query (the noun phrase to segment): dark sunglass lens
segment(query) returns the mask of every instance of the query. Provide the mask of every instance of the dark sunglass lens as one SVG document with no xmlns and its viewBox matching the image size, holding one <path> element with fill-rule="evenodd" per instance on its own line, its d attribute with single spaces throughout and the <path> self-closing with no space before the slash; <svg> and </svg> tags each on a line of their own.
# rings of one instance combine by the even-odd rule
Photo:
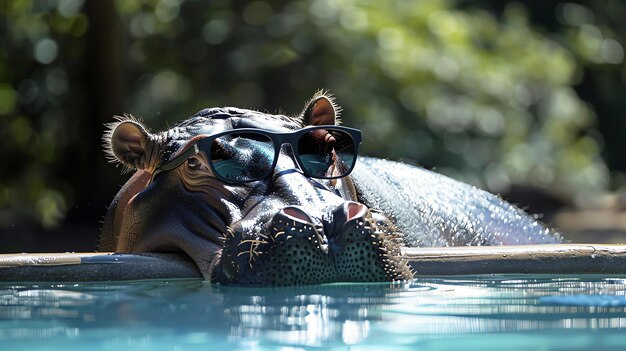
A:
<svg viewBox="0 0 626 351">
<path fill-rule="evenodd" d="M 210 158 L 213 170 L 216 176 L 233 183 L 245 182 L 259 179 L 265 176 L 269 171 L 274 161 L 275 149 L 272 140 L 267 136 L 262 134 L 247 132 L 234 132 L 215 139 L 210 147 Z"/>
<path fill-rule="evenodd" d="M 348 175 L 356 160 L 355 143 L 351 136 L 346 132 L 341 130 L 327 129 L 316 129 L 303 135 L 298 142 L 298 153 L 301 164 L 306 175 L 318 178 L 334 178 Z"/>
</svg>

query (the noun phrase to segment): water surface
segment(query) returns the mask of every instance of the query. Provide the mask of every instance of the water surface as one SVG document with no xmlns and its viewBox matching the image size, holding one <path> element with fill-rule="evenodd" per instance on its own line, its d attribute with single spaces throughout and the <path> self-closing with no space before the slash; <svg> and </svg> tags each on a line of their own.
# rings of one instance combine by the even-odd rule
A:
<svg viewBox="0 0 626 351">
<path fill-rule="evenodd" d="M 626 350 L 626 276 L 558 276 L 490 275 L 440 278 L 421 278 L 405 284 L 337 284 L 282 288 L 241 288 L 217 286 L 194 280 L 146 281 L 103 283 L 59 284 L 0 283 L 0 350 L 341 350 Z"/>
</svg>

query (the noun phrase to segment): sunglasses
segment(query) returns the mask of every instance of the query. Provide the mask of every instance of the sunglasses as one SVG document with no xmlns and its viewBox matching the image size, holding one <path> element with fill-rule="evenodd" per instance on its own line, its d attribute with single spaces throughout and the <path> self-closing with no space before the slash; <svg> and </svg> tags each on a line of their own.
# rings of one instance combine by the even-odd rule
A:
<svg viewBox="0 0 626 351">
<path fill-rule="evenodd" d="M 351 173 L 355 165 L 358 153 L 358 147 L 361 142 L 361 130 L 340 126 L 313 126 L 291 132 L 281 133 L 251 128 L 236 129 L 216 134 L 200 139 L 184 152 L 158 167 L 152 175 L 152 181 L 159 173 L 174 169 L 191 157 L 200 152 L 204 152 L 208 159 L 213 174 L 219 179 L 227 183 L 234 184 L 250 182 L 260 180 L 269 176 L 275 168 L 282 144 L 289 144 L 298 165 L 305 176 L 322 179 L 334 179 L 344 177 Z"/>
</svg>

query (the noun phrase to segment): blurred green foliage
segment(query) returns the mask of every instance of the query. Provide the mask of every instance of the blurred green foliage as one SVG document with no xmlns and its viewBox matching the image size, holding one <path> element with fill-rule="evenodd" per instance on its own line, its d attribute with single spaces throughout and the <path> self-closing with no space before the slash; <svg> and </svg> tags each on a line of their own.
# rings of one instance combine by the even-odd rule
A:
<svg viewBox="0 0 626 351">
<path fill-rule="evenodd" d="M 74 152 L 76 139 L 80 138 L 78 131 L 71 127 L 74 119 L 82 118 L 72 113 L 71 100 L 77 98 L 70 86 L 70 78 L 78 73 L 74 65 L 82 59 L 84 48 L 84 37 L 88 27 L 88 18 L 81 12 L 82 2 L 76 1 L 42 2 L 36 1 L 3 1 L 0 6 L 0 147 L 3 151 L 0 181 L 0 226 L 5 228 L 13 224 L 16 216 L 40 223 L 45 227 L 55 226 L 62 220 L 75 195 L 72 185 L 57 174 L 59 165 L 67 162 L 68 154 Z"/>
<path fill-rule="evenodd" d="M 106 190 L 105 198 L 111 197 L 121 179 L 98 180 L 103 184 L 91 184 L 92 172 L 100 172 L 94 164 L 102 161 L 99 136 L 87 132 L 88 126 L 101 135 L 103 105 L 94 104 L 92 94 L 114 93 L 123 96 L 118 114 L 130 112 L 160 130 L 204 107 L 229 105 L 278 112 L 298 113 L 306 99 L 321 87 L 331 91 L 343 107 L 343 123 L 364 130 L 364 154 L 418 163 L 495 192 L 505 192 L 511 184 L 532 184 L 580 199 L 608 188 L 615 177 L 607 166 L 603 135 L 598 131 L 595 107 L 582 99 L 577 89 L 586 76 L 598 71 L 619 73 L 623 84 L 624 50 L 609 14 L 594 16 L 596 9 L 580 3 L 551 1 L 551 19 L 533 23 L 533 7 L 521 3 L 408 0 L 386 1 L 360 0 L 255 1 L 251 2 L 156 0 L 110 2 L 115 16 L 102 18 L 92 3 L 75 0 L 41 1 L 13 0 L 0 2 L 0 141 L 3 152 L 0 180 L 0 226 L 5 228 L 21 218 L 50 227 L 60 224 L 67 212 Z M 115 30 L 108 43 L 117 50 L 96 50 L 103 42 L 94 39 L 95 22 L 103 32 Z M 100 69 L 103 61 L 118 79 L 94 79 L 90 72 Z M 626 10 L 613 2 L 614 11 L 626 15 Z M 104 214 L 104 207 L 92 210 Z"/>
</svg>

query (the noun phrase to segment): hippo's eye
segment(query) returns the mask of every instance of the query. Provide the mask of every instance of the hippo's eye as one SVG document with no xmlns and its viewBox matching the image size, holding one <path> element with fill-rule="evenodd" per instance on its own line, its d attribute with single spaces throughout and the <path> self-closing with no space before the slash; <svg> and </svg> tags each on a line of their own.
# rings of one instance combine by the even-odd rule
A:
<svg viewBox="0 0 626 351">
<path fill-rule="evenodd" d="M 190 157 L 187 161 L 188 168 L 192 170 L 196 170 L 200 168 L 201 167 L 201 163 L 198 159 L 194 157 Z"/>
</svg>

